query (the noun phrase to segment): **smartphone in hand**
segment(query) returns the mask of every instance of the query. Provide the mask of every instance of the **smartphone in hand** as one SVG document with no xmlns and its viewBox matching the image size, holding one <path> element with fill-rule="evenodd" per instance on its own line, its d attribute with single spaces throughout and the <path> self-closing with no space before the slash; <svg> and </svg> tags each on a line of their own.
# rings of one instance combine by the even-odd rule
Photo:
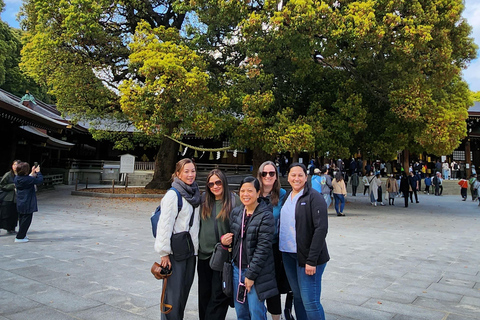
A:
<svg viewBox="0 0 480 320">
<path fill-rule="evenodd" d="M 237 291 L 237 302 L 244 304 L 246 297 L 246 288 L 245 284 L 241 283 L 239 283 Z"/>
</svg>

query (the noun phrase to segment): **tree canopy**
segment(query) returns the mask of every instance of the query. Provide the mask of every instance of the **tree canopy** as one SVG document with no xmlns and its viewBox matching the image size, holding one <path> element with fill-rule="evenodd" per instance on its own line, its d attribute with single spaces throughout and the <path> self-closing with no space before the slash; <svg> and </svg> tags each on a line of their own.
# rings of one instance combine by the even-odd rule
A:
<svg viewBox="0 0 480 320">
<path fill-rule="evenodd" d="M 22 68 L 37 81 L 48 86 L 57 99 L 60 110 L 92 118 L 111 114 L 134 124 L 137 129 L 148 136 L 160 139 L 162 134 L 180 135 L 191 131 L 201 137 L 227 137 L 235 147 L 247 147 L 268 153 L 312 151 L 343 157 L 358 152 L 390 159 L 405 148 L 437 154 L 450 154 L 467 132 L 465 122 L 471 97 L 467 84 L 461 79 L 461 71 L 476 55 L 476 48 L 470 35 L 471 27 L 461 18 L 462 0 L 395 0 L 333 1 L 293 0 L 286 1 L 162 0 L 81 0 L 67 1 L 25 0 L 22 25 L 27 31 L 26 44 L 23 50 Z M 164 140 L 162 149 L 170 153 L 174 147 Z"/>
<path fill-rule="evenodd" d="M 42 100 L 47 102 L 51 102 L 51 97 L 47 94 L 45 89 L 37 85 L 32 79 L 21 72 L 19 65 L 21 57 L 20 53 L 22 48 L 21 38 L 22 34 L 21 30 L 12 28 L 6 23 L 0 20 L 0 88 L 5 90 L 18 96 L 23 96 L 28 89 L 33 95 Z M 4 7 L 4 2 L 0 0 L 0 13 Z"/>
</svg>

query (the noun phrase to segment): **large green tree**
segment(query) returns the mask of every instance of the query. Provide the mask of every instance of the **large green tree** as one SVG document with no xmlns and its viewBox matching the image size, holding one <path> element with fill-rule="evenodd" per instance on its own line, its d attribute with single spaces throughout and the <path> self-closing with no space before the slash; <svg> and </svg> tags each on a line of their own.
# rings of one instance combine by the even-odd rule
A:
<svg viewBox="0 0 480 320">
<path fill-rule="evenodd" d="M 140 132 L 161 141 L 154 181 L 150 186 L 161 186 L 173 169 L 176 146 L 162 134 L 179 136 L 187 131 L 202 136 L 218 137 L 222 134 L 228 137 L 234 146 L 252 148 L 257 156 L 286 150 L 296 154 L 302 151 L 315 151 L 332 156 L 347 156 L 361 148 L 362 153 L 392 158 L 398 150 L 408 149 L 439 154 L 450 153 L 465 135 L 467 110 L 471 102 L 469 90 L 460 72 L 476 54 L 469 25 L 461 18 L 462 0 L 399 0 L 331 1 L 291 0 L 287 1 L 161 0 L 154 1 L 84 0 L 64 1 L 26 0 L 23 9 L 23 26 L 29 32 L 23 52 L 23 68 L 37 80 L 49 86 L 57 98 L 59 107 L 65 111 L 93 118 L 109 115 L 133 123 Z"/>
<path fill-rule="evenodd" d="M 48 103 L 51 103 L 51 97 L 47 94 L 47 90 L 37 85 L 32 79 L 21 72 L 19 65 L 21 57 L 20 53 L 22 48 L 21 38 L 22 34 L 21 30 L 10 27 L 8 24 L 0 20 L 0 88 L 18 96 L 23 96 L 27 90 L 36 97 Z M 0 0 L 0 13 L 4 7 L 4 2 Z"/>
</svg>

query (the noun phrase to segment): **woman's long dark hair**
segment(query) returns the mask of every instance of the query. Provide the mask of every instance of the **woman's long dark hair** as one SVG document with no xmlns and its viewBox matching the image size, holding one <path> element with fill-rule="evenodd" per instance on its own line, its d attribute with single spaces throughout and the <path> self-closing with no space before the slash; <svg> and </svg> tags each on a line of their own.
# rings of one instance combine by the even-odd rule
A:
<svg viewBox="0 0 480 320">
<path fill-rule="evenodd" d="M 270 161 L 264 161 L 259 167 L 259 169 L 257 175 L 257 179 L 260 183 L 260 188 L 261 194 L 259 195 L 263 197 L 263 192 L 264 192 L 262 180 L 262 174 L 266 165 L 270 165 L 274 167 L 276 176 L 276 179 L 272 187 L 272 189 L 270 195 L 270 203 L 275 207 L 278 203 L 280 195 L 280 190 L 281 188 L 279 180 L 278 168 L 276 166 L 274 162 Z"/>
<path fill-rule="evenodd" d="M 227 219 L 233 206 L 232 201 L 232 196 L 229 190 L 228 183 L 227 179 L 225 175 L 220 169 L 214 169 L 210 171 L 207 177 L 206 182 L 208 185 L 209 179 L 213 176 L 217 176 L 222 183 L 223 188 L 222 203 L 222 207 L 220 211 L 216 217 L 217 219 L 221 218 L 223 222 Z M 202 206 L 202 219 L 206 220 L 206 219 L 210 218 L 213 206 L 215 205 L 215 195 L 213 194 L 208 186 L 206 186 L 205 199 Z"/>
<path fill-rule="evenodd" d="M 12 162 L 12 167 L 13 165 L 13 164 L 17 163 L 17 165 L 23 161 L 19 160 L 15 160 L 13 161 Z M 10 172 L 14 175 L 17 173 L 15 172 L 14 171 L 11 167 Z"/>
</svg>

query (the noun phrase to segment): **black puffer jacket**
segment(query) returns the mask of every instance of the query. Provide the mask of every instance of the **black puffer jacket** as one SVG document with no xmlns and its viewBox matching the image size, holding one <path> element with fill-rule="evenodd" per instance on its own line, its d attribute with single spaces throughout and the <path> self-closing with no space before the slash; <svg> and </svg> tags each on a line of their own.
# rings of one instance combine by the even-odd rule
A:
<svg viewBox="0 0 480 320">
<path fill-rule="evenodd" d="M 326 203 L 322 195 L 313 189 L 309 188 L 308 184 L 305 184 L 303 195 L 300 196 L 296 204 L 295 217 L 296 238 L 297 250 L 297 258 L 300 267 L 305 267 L 305 263 L 311 266 L 316 266 L 328 262 L 330 258 L 327 247 L 326 240 L 328 229 L 328 216 Z M 284 198 L 290 197 L 290 193 Z"/>
<path fill-rule="evenodd" d="M 248 269 L 246 270 L 245 277 L 254 281 L 256 291 L 260 300 L 263 300 L 278 294 L 277 286 L 275 276 L 275 268 L 272 247 L 273 236 L 275 232 L 274 219 L 271 206 L 267 205 L 264 200 L 260 200 L 259 204 L 250 218 L 246 227 L 246 246 L 241 250 L 247 250 Z M 242 205 L 233 209 L 230 216 L 230 231 L 234 234 L 233 253 L 233 259 L 239 254 L 242 222 L 242 217 L 244 210 L 244 206 Z"/>
</svg>

